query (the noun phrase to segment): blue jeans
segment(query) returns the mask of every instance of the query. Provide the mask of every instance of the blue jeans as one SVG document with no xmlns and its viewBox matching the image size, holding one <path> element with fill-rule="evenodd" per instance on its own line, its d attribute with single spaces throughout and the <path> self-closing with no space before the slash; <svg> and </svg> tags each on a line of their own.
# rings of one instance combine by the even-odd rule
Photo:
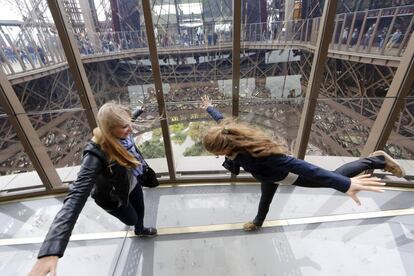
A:
<svg viewBox="0 0 414 276">
<path fill-rule="evenodd" d="M 364 158 L 345 164 L 336 169 L 334 172 L 349 177 L 353 177 L 367 170 L 376 169 L 383 169 L 385 166 L 385 160 L 383 156 L 372 157 Z M 253 222 L 256 225 L 261 226 L 263 223 L 269 210 L 269 208 L 275 193 L 279 185 L 272 182 L 261 182 L 261 196 L 258 209 L 258 212 Z M 306 178 L 299 176 L 293 185 L 298 186 L 312 188 L 325 188 L 322 186 L 318 183 Z"/>
<path fill-rule="evenodd" d="M 121 206 L 114 210 L 109 211 L 110 214 L 116 217 L 125 224 L 130 226 L 134 225 L 137 232 L 142 232 L 144 225 L 143 227 L 144 214 L 145 210 L 143 193 L 141 185 L 138 182 L 136 186 L 129 195 L 129 204 L 126 206 Z"/>
</svg>

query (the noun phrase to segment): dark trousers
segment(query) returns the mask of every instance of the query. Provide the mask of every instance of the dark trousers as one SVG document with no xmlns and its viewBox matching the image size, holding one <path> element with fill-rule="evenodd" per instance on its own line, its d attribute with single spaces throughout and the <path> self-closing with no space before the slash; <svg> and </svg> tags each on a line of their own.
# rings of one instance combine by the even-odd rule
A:
<svg viewBox="0 0 414 276">
<path fill-rule="evenodd" d="M 110 214 L 116 217 L 125 224 L 130 226 L 134 225 L 137 232 L 141 232 L 143 229 L 144 212 L 145 212 L 144 200 L 143 193 L 141 185 L 137 183 L 136 187 L 132 190 L 129 196 L 129 204 L 126 206 L 122 206 L 114 210 L 109 211 Z"/>
<path fill-rule="evenodd" d="M 349 177 L 354 177 L 367 170 L 376 169 L 383 169 L 385 166 L 385 160 L 383 156 L 376 157 L 372 157 L 364 158 L 342 165 L 333 172 Z M 275 193 L 279 185 L 272 182 L 261 182 L 261 196 L 258 209 L 258 212 L 253 222 L 256 225 L 261 226 L 267 215 L 271 203 Z M 319 184 L 321 183 L 314 182 L 310 179 L 299 177 L 292 185 L 313 188 L 317 188 L 324 187 Z"/>
</svg>

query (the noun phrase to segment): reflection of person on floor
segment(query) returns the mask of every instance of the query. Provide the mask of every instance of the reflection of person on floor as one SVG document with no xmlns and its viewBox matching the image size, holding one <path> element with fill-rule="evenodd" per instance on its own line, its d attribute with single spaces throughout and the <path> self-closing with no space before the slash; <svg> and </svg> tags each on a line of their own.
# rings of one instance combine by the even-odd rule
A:
<svg viewBox="0 0 414 276">
<path fill-rule="evenodd" d="M 49 272 L 54 276 L 58 260 L 64 253 L 76 221 L 90 194 L 98 205 L 127 225 L 134 225 L 136 236 L 155 236 L 158 231 L 154 228 L 147 228 L 143 226 L 144 210 L 144 199 L 141 185 L 148 180 L 148 175 L 152 172 L 136 146 L 131 136 L 131 114 L 134 121 L 144 110 L 138 108 L 132 115 L 126 107 L 117 104 L 107 103 L 102 106 L 97 114 L 98 128 L 94 128 L 92 140 L 87 143 L 84 149 L 82 163 L 77 179 L 70 187 L 68 194 L 61 209 L 56 216 L 39 251 L 38 260 L 29 275 L 45 275 Z M 156 179 L 152 179 L 155 187 L 158 183 Z"/>
<path fill-rule="evenodd" d="M 246 231 L 255 230 L 262 226 L 269 209 L 272 200 L 278 185 L 292 185 L 313 188 L 332 188 L 347 194 L 360 206 L 360 201 L 357 196 L 357 192 L 364 191 L 382 192 L 380 185 L 384 185 L 379 179 L 365 175 L 357 176 L 364 171 L 371 169 L 383 169 L 391 172 L 397 176 L 404 177 L 404 171 L 392 158 L 382 151 L 373 152 L 369 157 L 345 164 L 332 172 L 321 168 L 302 160 L 286 155 L 286 151 L 283 146 L 273 141 L 259 130 L 247 125 L 224 119 L 223 115 L 212 106 L 212 102 L 207 96 L 203 96 L 201 105 L 218 124 L 207 131 L 203 139 L 203 144 L 206 149 L 213 154 L 226 156 L 224 166 L 233 173 L 238 174 L 240 167 L 249 172 L 261 183 L 261 197 L 257 215 L 252 222 L 248 222 L 243 226 Z"/>
</svg>

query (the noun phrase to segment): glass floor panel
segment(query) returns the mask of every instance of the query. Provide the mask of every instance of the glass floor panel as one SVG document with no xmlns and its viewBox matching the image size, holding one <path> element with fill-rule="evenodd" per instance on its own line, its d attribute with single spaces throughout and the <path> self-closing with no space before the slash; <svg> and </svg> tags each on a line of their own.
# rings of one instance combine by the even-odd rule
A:
<svg viewBox="0 0 414 276">
<path fill-rule="evenodd" d="M 254 217 L 259 199 L 260 185 L 218 185 L 216 186 L 167 187 L 145 190 L 146 210 L 146 226 L 156 226 L 160 231 L 173 227 L 175 233 L 148 239 L 126 236 L 129 228 L 118 221 L 89 200 L 81 214 L 72 236 L 76 239 L 70 242 L 64 256 L 59 262 L 58 275 L 140 275 L 145 276 L 174 275 L 238 275 L 414 275 L 414 265 L 411 261 L 414 253 L 414 215 L 400 215 L 396 212 L 383 217 L 343 220 L 342 214 L 355 215 L 362 213 L 389 211 L 404 209 L 413 211 L 413 193 L 408 191 L 388 190 L 383 193 L 360 193 L 362 206 L 358 206 L 349 198 L 333 190 L 281 187 L 276 194 L 267 219 L 288 221 L 295 218 L 316 218 L 312 224 L 296 220 L 297 225 L 266 227 L 255 233 L 245 233 L 241 229 L 212 231 L 210 225 L 223 226 L 247 221 Z M 0 275 L 26 275 L 34 263 L 42 240 L 54 216 L 61 206 L 63 198 L 41 198 L 0 204 L 0 243 Z M 198 225 L 197 233 L 185 234 L 179 230 Z M 335 219 L 331 222 L 318 221 L 318 217 Z M 89 233 L 93 236 L 81 236 Z"/>
<path fill-rule="evenodd" d="M 146 214 L 145 219 L 146 225 L 155 226 L 159 228 L 197 226 L 216 224 L 239 223 L 254 219 L 260 197 L 260 185 L 224 185 L 220 186 L 198 186 L 149 189 L 145 189 Z M 414 208 L 413 192 L 407 192 L 387 190 L 383 193 L 374 193 L 360 192 L 360 198 L 363 205 L 358 206 L 348 197 L 341 193 L 330 189 L 312 189 L 281 186 L 276 193 L 269 211 L 268 220 L 308 217 L 330 215 L 359 213 L 399 209 Z M 64 197 L 25 200 L 20 202 L 4 203 L 0 205 L 0 239 L 28 237 L 44 237 L 54 217 L 61 207 Z M 90 198 L 81 213 L 72 234 L 125 231 L 128 227 L 104 211 Z"/>
</svg>

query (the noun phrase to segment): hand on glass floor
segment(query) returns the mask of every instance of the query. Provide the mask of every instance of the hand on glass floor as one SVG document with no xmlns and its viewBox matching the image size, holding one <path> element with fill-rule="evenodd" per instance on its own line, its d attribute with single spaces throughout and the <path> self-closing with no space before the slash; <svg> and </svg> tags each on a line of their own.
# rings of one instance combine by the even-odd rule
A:
<svg viewBox="0 0 414 276">
<path fill-rule="evenodd" d="M 348 195 L 359 205 L 361 205 L 361 203 L 357 195 L 358 192 L 363 191 L 382 192 L 384 191 L 381 186 L 383 186 L 386 184 L 383 182 L 381 182 L 381 179 L 375 177 L 371 177 L 368 173 L 364 175 L 357 176 L 351 178 L 351 183 L 350 187 L 346 193 Z"/>
<path fill-rule="evenodd" d="M 212 100 L 206 95 L 205 95 L 201 97 L 201 104 L 200 106 L 201 108 L 206 110 L 209 106 L 212 106 Z"/>
<path fill-rule="evenodd" d="M 37 260 L 31 271 L 28 276 L 45 276 L 47 275 L 52 276 L 56 276 L 56 270 L 59 257 L 57 256 L 47 256 Z"/>
</svg>

